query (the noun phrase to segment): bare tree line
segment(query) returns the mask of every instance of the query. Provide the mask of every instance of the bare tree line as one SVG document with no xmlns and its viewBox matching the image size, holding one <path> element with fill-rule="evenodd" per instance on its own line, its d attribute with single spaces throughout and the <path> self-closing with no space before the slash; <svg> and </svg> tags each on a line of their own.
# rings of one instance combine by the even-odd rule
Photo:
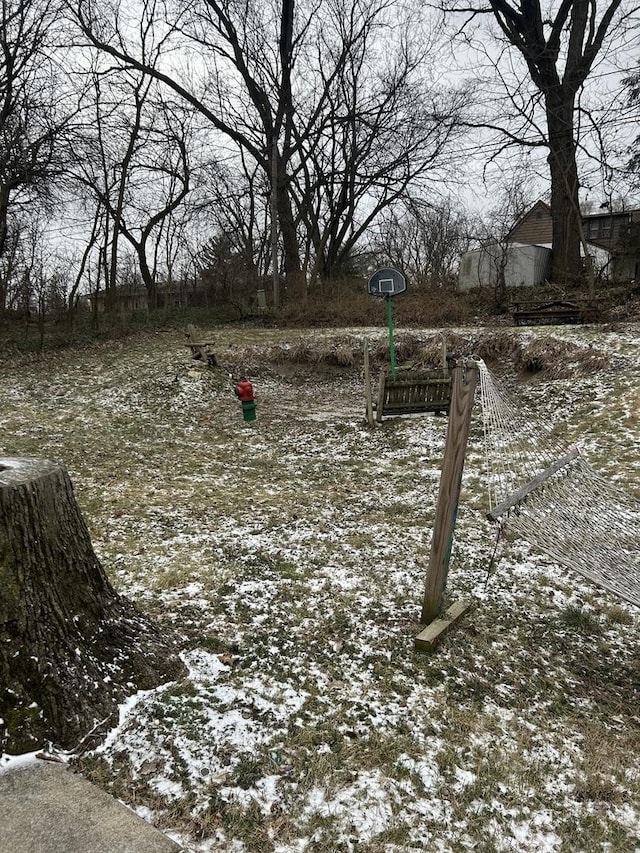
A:
<svg viewBox="0 0 640 853">
<path fill-rule="evenodd" d="M 579 271 L 580 109 L 584 86 L 609 38 L 631 28 L 636 10 L 617 0 L 605 4 L 564 0 L 544 18 L 540 3 L 443 4 L 443 18 L 426 17 L 419 8 L 392 0 L 244 0 L 192 0 L 179 4 L 142 0 L 137 5 L 80 0 L 6 0 L 0 25 L 0 312 L 41 309 L 46 302 L 74 310 L 82 296 L 92 292 L 94 309 L 116 310 L 123 284 L 138 284 L 152 309 L 195 294 L 208 281 L 212 298 L 241 299 L 266 287 L 276 306 L 281 298 L 302 301 L 329 283 L 363 273 L 378 261 L 402 266 L 415 284 L 433 287 L 451 285 L 458 257 L 482 229 L 455 199 L 468 158 L 488 162 L 512 146 L 547 149 L 554 225 L 554 277 L 564 283 Z M 495 22 L 483 75 L 450 75 L 445 50 L 457 40 L 476 43 L 488 16 Z M 69 233 L 75 220 L 75 250 L 44 251 L 46 230 Z M 637 76 L 628 76 L 630 99 L 637 104 Z M 504 98 L 498 103 L 494 92 L 502 84 Z"/>
</svg>

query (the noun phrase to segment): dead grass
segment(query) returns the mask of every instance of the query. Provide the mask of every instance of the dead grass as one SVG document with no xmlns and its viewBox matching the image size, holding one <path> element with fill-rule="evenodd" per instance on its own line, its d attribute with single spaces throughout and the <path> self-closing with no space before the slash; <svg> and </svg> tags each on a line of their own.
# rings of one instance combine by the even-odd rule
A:
<svg viewBox="0 0 640 853">
<path fill-rule="evenodd" d="M 517 355 L 518 360 L 523 370 L 539 373 L 543 371 L 549 379 L 564 379 L 578 376 L 591 375 L 609 367 L 611 360 L 608 354 L 591 346 L 576 346 L 549 336 L 543 336 L 530 341 Z"/>
<path fill-rule="evenodd" d="M 414 850 L 553 851 L 634 849 L 640 801 L 637 641 L 638 614 L 578 578 L 569 576 L 517 541 L 506 540 L 490 578 L 486 573 L 495 533 L 482 521 L 481 426 L 473 426 L 448 586 L 450 597 L 473 596 L 476 608 L 432 657 L 413 653 L 447 421 L 441 418 L 390 419 L 373 432 L 365 426 L 362 387 L 362 339 L 369 339 L 376 370 L 385 365 L 387 338 L 380 328 L 357 332 L 291 334 L 291 330 L 214 330 L 221 367 L 217 372 L 190 362 L 176 334 L 51 363 L 1 371 L 1 438 L 6 453 L 61 458 L 69 468 L 98 553 L 118 588 L 181 637 L 191 675 L 142 699 L 106 751 L 82 757 L 78 769 L 135 807 L 150 809 L 158 825 L 178 831 L 192 850 L 219 850 L 403 853 Z M 559 344 L 534 345 L 548 332 L 446 331 L 447 349 L 477 355 L 518 375 L 532 352 L 540 360 L 539 382 L 522 386 L 538 416 L 555 418 L 559 405 L 569 435 L 580 430 L 615 472 L 622 457 L 631 476 L 640 469 L 632 422 L 628 434 L 614 428 L 639 375 L 632 335 L 621 342 L 632 367 L 623 375 L 607 367 L 608 338 L 566 329 Z M 402 362 L 431 367 L 441 358 L 443 334 L 417 331 L 397 335 Z M 249 364 L 258 395 L 258 422 L 244 425 L 226 373 Z M 553 374 L 559 360 L 574 372 L 568 380 Z M 610 400 L 605 423 L 600 399 Z"/>
<path fill-rule="evenodd" d="M 450 353 L 458 358 L 479 357 L 495 369 L 542 375 L 545 379 L 562 379 L 592 375 L 606 370 L 610 365 L 610 355 L 590 344 L 578 343 L 548 335 L 531 337 L 530 333 L 499 329 L 478 334 L 447 330 L 429 334 L 407 331 L 396 332 L 394 339 L 397 365 L 404 369 L 424 370 L 442 367 L 444 353 Z M 285 338 L 277 344 L 232 346 L 218 356 L 224 370 L 235 375 L 259 371 L 268 365 L 275 370 L 283 366 L 362 370 L 365 340 L 369 347 L 371 371 L 374 375 L 390 363 L 388 334 L 364 330 L 360 333 L 332 336 L 317 332 L 309 336 Z"/>
</svg>

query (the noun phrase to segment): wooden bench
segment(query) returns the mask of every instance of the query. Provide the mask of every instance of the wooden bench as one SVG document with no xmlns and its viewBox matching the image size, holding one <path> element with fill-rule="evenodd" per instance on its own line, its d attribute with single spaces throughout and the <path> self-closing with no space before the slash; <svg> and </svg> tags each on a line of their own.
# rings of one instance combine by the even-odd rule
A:
<svg viewBox="0 0 640 853">
<path fill-rule="evenodd" d="M 555 300 L 541 303 L 516 303 L 512 310 L 512 314 L 515 325 L 521 326 L 526 325 L 551 325 L 578 324 L 585 321 L 581 307 L 575 302 Z"/>
<path fill-rule="evenodd" d="M 377 422 L 381 422 L 384 415 L 421 414 L 425 413 L 448 414 L 450 405 L 452 384 L 450 372 L 444 368 L 439 370 L 420 372 L 410 371 L 397 373 L 395 377 L 388 373 L 381 373 L 380 377 L 377 402 L 374 407 Z"/>
<path fill-rule="evenodd" d="M 216 359 L 213 353 L 207 352 L 208 348 L 214 345 L 213 342 L 201 342 L 197 340 L 197 335 L 195 327 L 191 324 L 189 324 L 185 333 L 188 340 L 186 344 L 191 350 L 192 358 L 199 360 L 206 360 L 210 366 L 216 366 Z"/>
</svg>

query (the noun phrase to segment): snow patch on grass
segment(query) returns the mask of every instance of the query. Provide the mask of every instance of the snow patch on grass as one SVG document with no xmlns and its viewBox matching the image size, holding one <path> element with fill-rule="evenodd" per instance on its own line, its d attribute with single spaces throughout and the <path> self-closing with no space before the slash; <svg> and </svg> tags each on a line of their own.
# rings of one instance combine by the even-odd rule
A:
<svg viewBox="0 0 640 853">
<path fill-rule="evenodd" d="M 329 353 L 332 333 L 232 330 L 215 332 L 223 367 L 219 374 L 189 361 L 180 334 L 147 338 L 0 373 L 0 440 L 4 454 L 58 458 L 69 470 L 98 555 L 117 587 L 180 639 L 189 674 L 182 680 L 130 698 L 103 745 L 77 762 L 78 768 L 196 853 L 240 851 L 262 853 L 397 853 L 418 850 L 554 851 L 587 850 L 636 851 L 640 817 L 638 643 L 639 613 L 517 541 L 503 540 L 491 565 L 496 533 L 484 517 L 482 430 L 478 420 L 472 426 L 447 588 L 449 599 L 472 597 L 474 608 L 432 657 L 414 653 L 446 430 L 446 418 L 388 418 L 374 432 L 365 427 L 362 378 L 356 365 L 323 369 L 269 362 L 264 355 L 272 344 L 290 355 L 320 341 Z M 498 365 L 523 408 L 581 446 L 598 472 L 640 495 L 639 329 L 566 328 L 553 330 L 554 339 L 572 344 L 571 363 L 559 365 L 558 378 L 536 377 L 520 383 L 505 361 Z M 232 352 L 254 358 L 259 420 L 246 425 L 226 377 L 224 359 Z M 608 356 L 585 375 L 583 354 L 590 346 Z"/>
</svg>

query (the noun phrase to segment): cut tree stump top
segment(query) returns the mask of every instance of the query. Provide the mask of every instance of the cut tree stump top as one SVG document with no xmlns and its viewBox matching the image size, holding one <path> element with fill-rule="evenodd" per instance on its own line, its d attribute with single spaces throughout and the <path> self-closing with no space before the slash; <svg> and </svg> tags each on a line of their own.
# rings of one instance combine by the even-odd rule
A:
<svg viewBox="0 0 640 853">
<path fill-rule="evenodd" d="M 59 464 L 40 458 L 18 457 L 0 457 L 0 488 L 22 485 L 26 482 L 48 475 L 60 468 Z"/>
</svg>

